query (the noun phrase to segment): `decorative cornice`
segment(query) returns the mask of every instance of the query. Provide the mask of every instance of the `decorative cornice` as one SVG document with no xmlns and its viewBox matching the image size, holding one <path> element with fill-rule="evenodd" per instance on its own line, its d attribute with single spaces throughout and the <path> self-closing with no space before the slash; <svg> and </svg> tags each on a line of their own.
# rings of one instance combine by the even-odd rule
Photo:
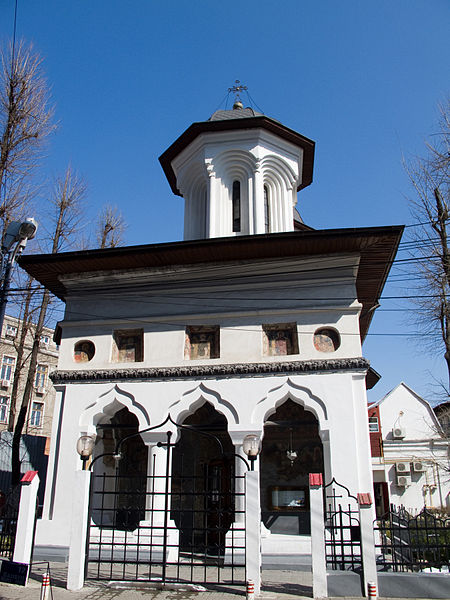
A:
<svg viewBox="0 0 450 600">
<path fill-rule="evenodd" d="M 315 360 L 284 362 L 241 363 L 233 364 L 218 364 L 187 366 L 146 368 L 128 368 L 89 370 L 58 370 L 51 373 L 50 377 L 54 383 L 87 382 L 129 380 L 172 379 L 199 377 L 225 377 L 230 376 L 251 377 L 257 375 L 295 373 L 327 372 L 349 370 L 367 370 L 371 364 L 364 358 L 344 358 L 342 359 Z"/>
</svg>

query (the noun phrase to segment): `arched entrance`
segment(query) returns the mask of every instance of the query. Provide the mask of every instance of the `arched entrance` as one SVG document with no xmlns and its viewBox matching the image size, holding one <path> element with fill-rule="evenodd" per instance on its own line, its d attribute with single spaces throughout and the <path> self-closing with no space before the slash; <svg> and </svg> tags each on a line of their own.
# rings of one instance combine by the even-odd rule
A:
<svg viewBox="0 0 450 600">
<path fill-rule="evenodd" d="M 273 534 L 298 535 L 308 535 L 310 531 L 310 519 L 308 485 L 308 473 L 313 472 L 324 472 L 322 443 L 319 434 L 319 426 L 316 417 L 298 404 L 289 399 L 270 414 L 265 423 L 260 462 L 261 509 L 263 525 Z"/>
<path fill-rule="evenodd" d="M 172 471 L 172 505 L 171 516 L 179 531 L 180 552 L 208 555 L 214 557 L 224 556 L 225 550 L 225 537 L 233 522 L 234 510 L 234 448 L 227 430 L 227 422 L 224 416 L 213 408 L 211 404 L 206 403 L 184 420 L 183 425 L 190 429 L 181 428 L 179 439 L 173 450 Z"/>
<path fill-rule="evenodd" d="M 94 463 L 94 486 L 92 498 L 93 505 L 92 516 L 95 525 L 103 527 L 126 531 L 133 531 L 144 517 L 145 511 L 145 497 L 147 466 L 147 449 L 141 437 L 137 435 L 139 424 L 137 418 L 126 408 L 118 410 L 111 418 L 104 419 L 97 426 L 97 436 L 94 459 L 103 454 L 107 454 Z M 117 442 L 129 436 L 134 436 L 124 442 L 121 448 L 122 459 L 116 460 L 110 455 L 114 453 Z"/>
</svg>

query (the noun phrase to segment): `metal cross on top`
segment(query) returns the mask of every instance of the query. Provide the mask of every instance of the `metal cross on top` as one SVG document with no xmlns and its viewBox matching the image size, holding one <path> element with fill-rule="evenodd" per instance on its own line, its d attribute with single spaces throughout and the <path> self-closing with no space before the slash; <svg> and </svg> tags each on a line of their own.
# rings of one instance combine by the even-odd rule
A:
<svg viewBox="0 0 450 600">
<path fill-rule="evenodd" d="M 227 90 L 229 91 L 227 92 L 231 92 L 235 94 L 235 102 L 240 101 L 240 93 L 244 91 L 247 91 L 247 86 L 241 85 L 241 84 L 240 80 L 235 80 L 235 84 Z"/>
</svg>

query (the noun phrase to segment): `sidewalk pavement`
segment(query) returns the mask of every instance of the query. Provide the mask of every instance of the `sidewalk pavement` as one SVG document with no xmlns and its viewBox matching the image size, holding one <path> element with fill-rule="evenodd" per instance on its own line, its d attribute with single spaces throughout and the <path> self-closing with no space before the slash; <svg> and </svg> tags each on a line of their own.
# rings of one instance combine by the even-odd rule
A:
<svg viewBox="0 0 450 600">
<path fill-rule="evenodd" d="M 86 581 L 84 589 L 74 592 L 66 590 L 67 565 L 63 563 L 50 563 L 51 587 L 48 596 L 48 600 L 135 600 L 143 599 L 150 600 L 238 600 L 246 597 L 245 588 L 241 586 L 211 585 L 200 587 L 206 587 L 207 591 L 187 591 L 183 589 L 171 589 L 161 590 L 148 586 L 143 589 L 134 589 L 130 587 L 119 589 L 102 582 Z M 264 583 L 262 597 L 266 600 L 295 600 L 312 597 L 312 577 L 310 572 L 298 571 L 264 570 Z M 46 565 L 41 563 L 33 565 L 28 583 L 26 587 L 9 584 L 0 583 L 0 600 L 40 600 L 42 577 L 46 569 Z"/>
</svg>

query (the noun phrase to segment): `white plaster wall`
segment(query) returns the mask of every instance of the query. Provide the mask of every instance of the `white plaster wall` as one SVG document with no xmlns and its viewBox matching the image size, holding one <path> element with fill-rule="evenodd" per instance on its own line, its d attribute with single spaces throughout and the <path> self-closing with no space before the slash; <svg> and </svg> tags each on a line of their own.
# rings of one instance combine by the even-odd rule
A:
<svg viewBox="0 0 450 600">
<path fill-rule="evenodd" d="M 63 419 L 55 419 L 54 439 L 62 439 L 58 460 L 55 464 L 56 442 L 52 445 L 47 483 L 44 518 L 38 522 L 36 544 L 68 546 L 71 523 L 70 513 L 75 471 L 81 469 L 81 462 L 76 452 L 76 443 L 80 434 L 95 430 L 95 426 L 104 412 L 114 411 L 123 404 L 138 417 L 140 429 L 162 422 L 169 411 L 177 422 L 182 422 L 187 415 L 197 409 L 203 402 L 208 401 L 227 418 L 229 430 L 235 440 L 242 438 L 250 431 L 263 432 L 264 419 L 289 397 L 314 413 L 318 419 L 325 452 L 330 448 L 330 452 L 326 459 L 331 474 L 355 494 L 370 489 L 371 477 L 368 444 L 358 448 L 354 435 L 355 431 L 367 429 L 365 408 L 366 397 L 362 374 L 345 372 L 285 376 L 237 377 L 220 379 L 109 383 L 81 383 L 59 386 L 59 399 L 63 405 Z"/>
<path fill-rule="evenodd" d="M 346 256 L 284 261 L 257 261 L 251 266 L 241 264 L 187 267 L 118 275 L 110 274 L 108 291 L 104 290 L 105 274 L 91 274 L 88 284 L 82 276 L 64 280 L 69 290 L 65 319 L 61 322 L 62 334 L 59 369 L 104 369 L 113 367 L 147 367 L 286 360 L 286 357 L 269 357 L 262 354 L 262 325 L 281 323 L 297 323 L 299 354 L 290 356 L 288 360 L 361 357 L 359 329 L 360 304 L 356 300 L 355 273 L 358 261 L 357 256 Z M 220 359 L 192 361 L 184 360 L 184 334 L 187 325 L 220 325 Z M 142 328 L 144 333 L 144 361 L 132 364 L 111 363 L 113 330 Z M 329 327 L 338 331 L 342 345 L 334 352 L 325 354 L 314 347 L 314 332 L 320 327 Z M 92 361 L 81 365 L 73 360 L 74 344 L 87 338 L 94 342 L 96 351 Z M 257 286 L 254 282 L 254 274 L 262 275 Z M 139 288 L 134 284 L 139 274 Z M 131 311 L 133 318 L 127 318 Z"/>
</svg>

